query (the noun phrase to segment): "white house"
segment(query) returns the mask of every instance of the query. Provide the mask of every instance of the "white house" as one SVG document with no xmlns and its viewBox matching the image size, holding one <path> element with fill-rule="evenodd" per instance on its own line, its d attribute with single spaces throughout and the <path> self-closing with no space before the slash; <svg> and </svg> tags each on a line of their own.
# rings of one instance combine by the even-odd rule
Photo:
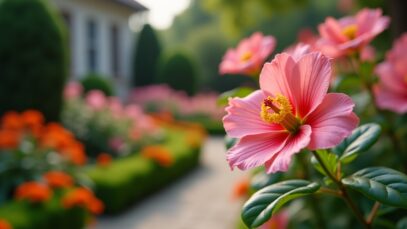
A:
<svg viewBox="0 0 407 229">
<path fill-rule="evenodd" d="M 143 24 L 146 20 L 145 13 L 148 9 L 134 0 L 52 0 L 60 11 L 68 27 L 70 36 L 69 40 L 71 52 L 70 73 L 71 80 L 75 79 L 79 79 L 88 73 L 93 72 L 108 76 L 115 85 L 117 93 L 121 96 L 125 96 L 131 84 L 131 65 L 133 53 L 134 39 L 135 32 L 133 28 L 136 23 Z"/>
</svg>

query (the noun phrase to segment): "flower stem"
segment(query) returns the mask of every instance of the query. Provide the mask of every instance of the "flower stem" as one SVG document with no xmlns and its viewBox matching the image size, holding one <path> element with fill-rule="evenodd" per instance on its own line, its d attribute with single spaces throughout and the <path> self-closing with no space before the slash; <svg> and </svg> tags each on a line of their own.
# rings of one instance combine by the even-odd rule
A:
<svg viewBox="0 0 407 229">
<path fill-rule="evenodd" d="M 375 202 L 375 203 L 366 221 L 367 221 L 367 222 L 370 226 L 373 222 L 375 218 L 380 207 L 380 203 L 379 202 Z"/>
<path fill-rule="evenodd" d="M 323 161 L 319 155 L 319 154 L 314 151 L 312 151 L 313 154 L 320 164 L 322 168 L 328 176 L 338 187 L 340 191 L 342 197 L 352 211 L 356 217 L 360 222 L 366 229 L 370 229 L 371 227 L 370 225 L 367 221 L 366 222 L 362 213 L 357 207 L 350 197 L 346 188 L 341 181 L 341 180 L 336 178 L 327 168 Z"/>
<path fill-rule="evenodd" d="M 325 220 L 323 216 L 323 214 L 320 209 L 319 202 L 316 198 L 316 197 L 311 195 L 309 200 L 308 198 L 308 201 L 309 203 L 314 216 L 316 220 L 316 222 L 315 223 L 318 229 L 322 229 L 326 228 L 325 224 L 326 226 Z M 305 178 L 308 179 L 311 177 L 309 170 L 309 165 L 306 160 L 305 154 L 304 153 L 300 153 L 299 156 L 299 162 L 301 166 L 304 173 Z"/>
</svg>

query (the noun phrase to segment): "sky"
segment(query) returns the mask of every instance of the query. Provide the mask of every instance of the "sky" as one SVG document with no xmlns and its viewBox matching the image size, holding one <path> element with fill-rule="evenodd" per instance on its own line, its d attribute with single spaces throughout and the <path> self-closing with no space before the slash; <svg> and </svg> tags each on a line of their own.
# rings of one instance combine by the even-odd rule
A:
<svg viewBox="0 0 407 229">
<path fill-rule="evenodd" d="M 184 10 L 189 6 L 190 0 L 136 0 L 145 6 L 150 9 L 149 17 L 148 19 L 150 24 L 157 29 L 165 29 L 171 26 L 173 20 L 176 15 L 180 13 Z"/>
</svg>

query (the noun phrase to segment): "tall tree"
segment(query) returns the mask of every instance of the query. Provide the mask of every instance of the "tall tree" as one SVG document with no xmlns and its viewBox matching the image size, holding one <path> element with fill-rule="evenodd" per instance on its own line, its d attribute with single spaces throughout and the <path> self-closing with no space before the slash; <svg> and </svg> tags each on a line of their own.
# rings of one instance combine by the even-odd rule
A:
<svg viewBox="0 0 407 229">
<path fill-rule="evenodd" d="M 67 61 L 66 34 L 61 20 L 53 9 L 49 6 L 47 1 L 41 0 L 2 0 L 0 4 L 0 114 L 10 110 L 16 110 L 37 109 L 44 113 L 45 117 L 49 120 L 58 120 L 63 104 L 63 100 L 62 93 L 67 73 Z"/>
<path fill-rule="evenodd" d="M 146 23 L 141 31 L 139 36 L 134 54 L 133 75 L 133 86 L 144 86 L 153 84 L 155 80 L 157 72 L 157 66 L 158 62 L 161 52 L 161 46 L 156 34 L 152 27 Z"/>
</svg>

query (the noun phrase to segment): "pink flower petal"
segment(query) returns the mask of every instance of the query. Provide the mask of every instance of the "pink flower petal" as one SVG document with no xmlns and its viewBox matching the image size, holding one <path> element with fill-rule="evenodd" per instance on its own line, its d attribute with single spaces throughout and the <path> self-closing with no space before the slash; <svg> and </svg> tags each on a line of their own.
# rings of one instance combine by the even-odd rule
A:
<svg viewBox="0 0 407 229">
<path fill-rule="evenodd" d="M 330 40 L 336 43 L 339 43 L 346 42 L 348 39 L 343 35 L 341 26 L 334 18 L 328 17 L 325 22 L 324 24 L 319 25 L 318 29 L 321 35 L 324 39 Z"/>
<path fill-rule="evenodd" d="M 385 29 L 387 28 L 390 22 L 390 21 L 389 17 L 383 16 L 382 15 L 382 10 L 380 9 L 366 9 L 368 8 L 361 10 L 356 16 L 357 23 L 358 25 L 358 29 L 357 34 L 361 34 L 368 33 L 371 35 L 370 40 L 375 36 L 380 33 Z"/>
<path fill-rule="evenodd" d="M 311 150 L 330 148 L 338 144 L 345 138 L 350 135 L 353 129 L 357 127 L 359 119 L 352 111 L 355 105 L 349 96 L 339 93 L 328 93 L 325 98 L 315 111 L 310 114 L 306 121 L 312 128 L 311 141 L 308 147 Z"/>
<path fill-rule="evenodd" d="M 226 109 L 228 114 L 223 118 L 223 124 L 226 131 L 229 136 L 236 138 L 240 138 L 246 135 L 252 135 L 278 131 L 282 130 L 281 126 L 276 124 L 270 124 L 263 121 L 260 116 L 261 106 L 263 101 L 266 96 L 264 94 L 261 90 L 257 90 L 244 98 L 234 98 L 229 100 L 229 105 Z"/>
<path fill-rule="evenodd" d="M 397 92 L 401 94 L 407 92 L 406 89 L 406 84 L 404 81 L 403 77 L 399 76 L 394 70 L 395 70 L 392 64 L 388 62 L 384 62 L 376 66 L 375 71 L 378 75 L 380 79 L 380 83 L 385 87 L 391 90 L 392 91 Z"/>
<path fill-rule="evenodd" d="M 277 55 L 271 63 L 266 63 L 263 68 L 260 75 L 260 88 L 274 96 L 280 94 L 287 97 L 292 101 L 292 95 L 290 87 L 290 81 L 293 76 L 292 71 L 295 65 L 295 62 L 288 53 L 283 53 Z"/>
<path fill-rule="evenodd" d="M 382 85 L 377 85 L 374 89 L 376 101 L 377 106 L 383 109 L 387 109 L 401 114 L 407 113 L 407 92 L 402 94 L 388 89 L 383 87 Z"/>
<path fill-rule="evenodd" d="M 317 107 L 322 101 L 328 90 L 330 84 L 331 76 L 331 64 L 328 58 L 319 53 L 314 52 L 309 54 L 304 55 L 298 62 L 291 77 L 292 82 L 291 85 L 292 91 L 294 98 L 297 113 L 301 117 L 305 117 Z"/>
<path fill-rule="evenodd" d="M 308 125 L 303 125 L 295 135 L 289 135 L 289 137 L 285 143 L 283 148 L 277 153 L 275 153 L 273 157 L 265 163 L 267 173 L 274 173 L 280 171 L 287 171 L 289 167 L 291 160 L 292 156 L 297 153 L 308 145 L 310 141 L 311 131 L 311 127 Z"/>
<path fill-rule="evenodd" d="M 229 150 L 227 156 L 227 160 L 231 168 L 237 167 L 242 170 L 248 169 L 262 165 L 271 158 L 284 147 L 285 144 L 289 137 L 289 132 L 280 132 L 278 133 L 270 133 L 254 135 L 249 135 L 242 138 L 240 140 L 236 145 Z"/>
</svg>

